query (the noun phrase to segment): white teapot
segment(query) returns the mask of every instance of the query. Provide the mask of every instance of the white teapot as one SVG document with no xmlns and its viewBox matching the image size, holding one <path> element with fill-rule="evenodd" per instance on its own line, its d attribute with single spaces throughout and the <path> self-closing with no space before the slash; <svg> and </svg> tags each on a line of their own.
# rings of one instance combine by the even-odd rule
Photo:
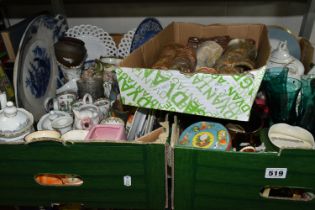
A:
<svg viewBox="0 0 315 210">
<path fill-rule="evenodd" d="M 287 41 L 280 41 L 276 49 L 272 51 L 271 55 L 268 61 L 267 66 L 268 68 L 277 67 L 287 67 L 289 71 L 288 73 L 289 77 L 292 77 L 298 79 L 304 74 L 304 67 L 302 63 L 297 59 L 290 55 L 287 45 Z"/>
<path fill-rule="evenodd" d="M 83 98 L 83 105 L 81 105 L 78 109 L 74 109 L 72 110 L 74 114 L 75 118 L 74 123 L 74 129 L 87 130 L 88 130 L 94 125 L 98 124 L 100 120 L 100 111 L 98 107 L 93 104 L 92 97 L 90 94 L 86 94 Z M 86 102 L 89 101 L 90 103 Z"/>
</svg>

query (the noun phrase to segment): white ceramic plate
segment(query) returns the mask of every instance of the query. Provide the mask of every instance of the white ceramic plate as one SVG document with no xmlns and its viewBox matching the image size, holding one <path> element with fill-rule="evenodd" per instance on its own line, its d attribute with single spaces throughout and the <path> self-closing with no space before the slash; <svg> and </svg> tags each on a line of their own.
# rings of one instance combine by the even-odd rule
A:
<svg viewBox="0 0 315 210">
<path fill-rule="evenodd" d="M 42 15 L 33 19 L 25 31 L 21 40 L 17 56 L 17 59 L 14 66 L 14 83 L 17 107 L 22 107 L 32 113 L 36 122 L 45 113 L 44 104 L 45 98 L 54 97 L 56 91 L 58 75 L 58 69 L 54 55 L 54 49 L 53 45 L 57 41 L 59 37 L 63 36 L 67 28 L 66 19 L 62 16 L 58 15 L 55 18 L 47 15 Z"/>
<path fill-rule="evenodd" d="M 85 44 L 85 46 L 87 50 L 87 57 L 86 61 L 88 61 L 98 59 L 102 56 L 105 57 L 111 57 L 116 56 L 116 52 L 117 50 L 116 45 L 112 37 L 106 32 L 103 29 L 96 26 L 88 25 L 78 25 L 80 26 L 75 26 L 69 29 L 66 33 L 67 36 L 76 38 L 82 40 Z"/>
<path fill-rule="evenodd" d="M 124 34 L 118 46 L 117 51 L 117 57 L 121 58 L 125 58 L 126 57 L 130 54 L 130 50 L 133 38 L 135 33 L 135 30 L 136 29 L 128 31 L 126 34 Z"/>
</svg>

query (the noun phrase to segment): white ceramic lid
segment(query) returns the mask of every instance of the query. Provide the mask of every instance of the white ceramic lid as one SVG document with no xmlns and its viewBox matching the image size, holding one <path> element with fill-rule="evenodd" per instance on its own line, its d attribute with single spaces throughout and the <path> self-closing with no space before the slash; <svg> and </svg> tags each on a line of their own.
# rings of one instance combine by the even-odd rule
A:
<svg viewBox="0 0 315 210">
<path fill-rule="evenodd" d="M 19 108 L 16 108 L 13 103 L 14 102 L 8 101 L 6 107 L 0 111 L 0 136 L 3 137 L 7 137 L 9 138 L 21 135 L 22 134 L 29 130 L 32 125 L 34 120 L 32 114 L 23 109 Z"/>
<path fill-rule="evenodd" d="M 52 121 L 60 117 L 66 116 L 71 117 L 69 113 L 62 111 L 54 110 L 42 116 L 37 124 L 37 130 L 53 130 L 52 126 L 51 125 Z"/>
</svg>

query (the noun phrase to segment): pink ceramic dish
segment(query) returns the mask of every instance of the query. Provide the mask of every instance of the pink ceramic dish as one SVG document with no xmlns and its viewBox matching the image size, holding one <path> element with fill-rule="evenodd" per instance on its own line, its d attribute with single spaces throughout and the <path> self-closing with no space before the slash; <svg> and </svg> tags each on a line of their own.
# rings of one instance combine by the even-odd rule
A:
<svg viewBox="0 0 315 210">
<path fill-rule="evenodd" d="M 92 140 L 111 141 L 122 141 L 126 140 L 126 138 L 124 126 L 120 125 L 106 124 L 108 125 L 96 125 L 91 128 L 85 139 L 86 140 Z"/>
</svg>

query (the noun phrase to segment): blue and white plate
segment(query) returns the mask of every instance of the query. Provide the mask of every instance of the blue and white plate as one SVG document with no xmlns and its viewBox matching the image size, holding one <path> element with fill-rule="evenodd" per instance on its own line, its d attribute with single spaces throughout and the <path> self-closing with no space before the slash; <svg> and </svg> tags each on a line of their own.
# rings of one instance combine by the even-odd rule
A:
<svg viewBox="0 0 315 210">
<path fill-rule="evenodd" d="M 163 30 L 163 28 L 160 23 L 156 18 L 146 18 L 140 23 L 135 32 L 130 49 L 130 53 L 139 47 L 143 44 L 161 31 Z"/>
<path fill-rule="evenodd" d="M 39 120 L 42 115 L 45 114 L 44 101 L 48 98 L 55 96 L 59 74 L 57 65 L 54 54 L 54 43 L 58 41 L 59 37 L 63 36 L 68 27 L 66 20 L 63 16 L 59 15 L 55 17 L 47 15 L 42 15 L 33 19 L 33 20 L 28 26 L 24 33 L 20 43 L 19 49 L 14 67 L 14 83 L 16 94 L 16 102 L 18 107 L 22 107 L 24 108 L 33 114 L 35 121 Z"/>
<path fill-rule="evenodd" d="M 300 47 L 299 42 L 295 36 L 292 33 L 285 29 L 278 26 L 268 26 L 268 35 L 272 50 L 275 49 L 278 45 L 279 41 L 287 41 L 287 44 L 290 54 L 297 59 L 300 60 L 301 56 L 301 51 Z"/>
</svg>

